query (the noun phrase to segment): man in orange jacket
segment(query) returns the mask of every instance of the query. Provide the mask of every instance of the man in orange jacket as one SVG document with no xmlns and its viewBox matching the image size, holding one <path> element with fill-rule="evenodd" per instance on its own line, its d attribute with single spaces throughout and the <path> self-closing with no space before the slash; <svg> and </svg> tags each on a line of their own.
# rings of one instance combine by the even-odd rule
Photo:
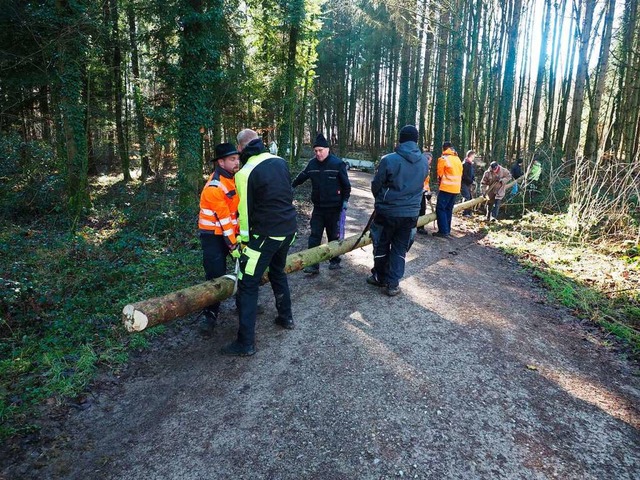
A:
<svg viewBox="0 0 640 480">
<path fill-rule="evenodd" d="M 442 148 L 443 152 L 437 163 L 437 176 L 439 185 L 439 189 L 437 197 L 436 212 L 438 231 L 432 234 L 437 237 L 446 238 L 450 237 L 453 209 L 456 197 L 461 191 L 462 174 L 463 170 L 462 164 L 455 150 L 450 142 L 444 142 Z"/>
<path fill-rule="evenodd" d="M 223 143 L 215 146 L 215 169 L 207 181 L 201 194 L 199 218 L 198 224 L 203 254 L 203 264 L 207 281 L 225 275 L 226 271 L 226 259 L 229 254 L 239 257 L 239 245 L 237 239 L 239 229 L 237 220 L 239 200 L 236 190 L 234 176 L 239 169 L 239 153 L 234 145 L 230 143 Z M 217 322 L 220 304 L 217 302 L 203 309 L 199 317 L 199 327 L 202 333 L 210 335 Z"/>
</svg>

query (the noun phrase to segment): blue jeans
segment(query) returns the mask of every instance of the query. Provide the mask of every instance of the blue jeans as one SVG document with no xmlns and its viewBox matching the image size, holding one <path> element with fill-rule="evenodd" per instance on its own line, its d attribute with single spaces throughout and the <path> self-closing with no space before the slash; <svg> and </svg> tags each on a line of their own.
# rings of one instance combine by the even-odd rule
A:
<svg viewBox="0 0 640 480">
<path fill-rule="evenodd" d="M 493 198 L 488 201 L 486 205 L 487 211 L 487 220 L 488 220 L 492 217 L 496 219 L 497 221 L 498 217 L 499 210 L 502 200 L 500 199 Z"/>
<path fill-rule="evenodd" d="M 447 192 L 439 191 L 437 196 L 436 213 L 438 229 L 439 233 L 445 235 L 449 235 L 451 231 L 452 218 L 455 201 L 457 194 Z"/>
<path fill-rule="evenodd" d="M 286 322 L 292 319 L 290 292 L 286 274 L 284 270 L 289 248 L 295 237 L 294 233 L 279 240 L 261 235 L 251 235 L 248 245 L 244 250 L 240 259 L 240 269 L 237 294 L 239 315 L 238 343 L 248 347 L 255 344 L 255 328 L 258 298 L 258 292 L 262 276 L 267 269 L 269 269 L 268 275 L 275 298 L 276 308 L 280 319 Z"/>
<path fill-rule="evenodd" d="M 393 288 L 398 287 L 400 280 L 404 274 L 406 253 L 410 247 L 416 232 L 417 217 L 386 217 L 377 213 L 375 219 L 371 226 L 371 232 L 374 248 L 374 265 L 372 272 L 380 283 L 386 284 Z"/>
</svg>

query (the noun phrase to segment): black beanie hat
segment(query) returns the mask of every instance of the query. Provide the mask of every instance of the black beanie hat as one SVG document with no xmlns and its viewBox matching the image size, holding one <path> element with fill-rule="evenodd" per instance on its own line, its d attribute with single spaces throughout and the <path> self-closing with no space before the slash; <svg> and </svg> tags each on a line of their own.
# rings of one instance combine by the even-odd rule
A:
<svg viewBox="0 0 640 480">
<path fill-rule="evenodd" d="M 330 146 L 328 142 L 324 136 L 320 133 L 321 134 L 318 134 L 315 141 L 313 145 L 313 148 L 318 147 L 326 148 L 330 148 Z"/>
<path fill-rule="evenodd" d="M 412 141 L 417 143 L 419 134 L 417 128 L 412 125 L 406 125 L 400 130 L 399 139 L 399 143 L 403 143 L 408 141 Z"/>
</svg>

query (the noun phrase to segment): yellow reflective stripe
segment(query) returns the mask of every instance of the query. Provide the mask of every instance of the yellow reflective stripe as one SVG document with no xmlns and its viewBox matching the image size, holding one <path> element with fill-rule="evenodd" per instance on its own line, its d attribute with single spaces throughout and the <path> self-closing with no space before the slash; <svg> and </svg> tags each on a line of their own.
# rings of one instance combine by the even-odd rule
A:
<svg viewBox="0 0 640 480">
<path fill-rule="evenodd" d="M 255 272 L 256 267 L 261 254 L 261 252 L 252 249 L 248 247 L 243 250 L 243 255 L 247 256 L 247 261 L 245 266 L 242 272 L 243 273 L 253 276 Z"/>
<path fill-rule="evenodd" d="M 284 241 L 286 237 L 284 236 L 275 237 L 273 236 L 268 237 L 274 240 L 280 241 Z"/>
</svg>

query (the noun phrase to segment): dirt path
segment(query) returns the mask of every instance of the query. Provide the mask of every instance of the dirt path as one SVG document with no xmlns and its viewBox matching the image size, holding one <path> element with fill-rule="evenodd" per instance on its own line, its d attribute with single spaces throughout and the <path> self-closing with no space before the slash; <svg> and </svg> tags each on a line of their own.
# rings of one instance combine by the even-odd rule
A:
<svg viewBox="0 0 640 480">
<path fill-rule="evenodd" d="M 502 478 L 623 479 L 640 478 L 640 382 L 631 367 L 601 347 L 588 342 L 577 321 L 564 310 L 546 303 L 544 294 L 516 263 L 490 247 L 458 220 L 454 222 L 454 240 L 419 237 L 408 255 L 402 295 L 391 299 L 364 282 L 372 263 L 371 247 L 344 255 L 342 271 L 329 271 L 324 264 L 320 275 L 311 279 L 299 272 L 290 277 L 297 330 L 281 331 L 271 323 L 275 311 L 269 286 L 262 288 L 260 302 L 267 310 L 258 320 L 258 352 L 253 358 L 231 359 L 220 356 L 218 349 L 234 337 L 236 326 L 229 300 L 223 305 L 225 320 L 211 340 L 196 335 L 192 319 L 182 320 L 165 338 L 154 340 L 153 349 L 134 360 L 124 377 L 100 384 L 86 410 L 73 409 L 45 428 L 46 445 L 26 448 L 30 455 L 3 461 L 5 478 L 218 479 L 261 479 Z M 367 174 L 350 172 L 354 185 L 348 234 L 355 234 L 364 224 L 372 207 Z"/>
</svg>

